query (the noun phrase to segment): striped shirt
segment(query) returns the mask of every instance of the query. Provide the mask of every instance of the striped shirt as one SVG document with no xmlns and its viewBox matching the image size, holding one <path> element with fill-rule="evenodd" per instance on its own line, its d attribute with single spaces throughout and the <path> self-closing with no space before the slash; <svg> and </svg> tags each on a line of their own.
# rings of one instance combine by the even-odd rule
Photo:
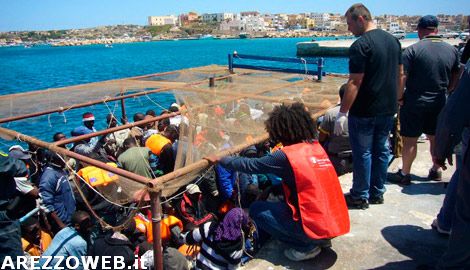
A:
<svg viewBox="0 0 470 270">
<path fill-rule="evenodd" d="M 217 270 L 222 269 L 237 269 L 240 265 L 241 259 L 243 252 L 242 245 L 240 245 L 240 250 L 235 250 L 229 255 L 224 255 L 217 251 L 217 246 L 213 242 L 213 235 L 211 235 L 211 225 L 214 226 L 212 222 L 208 222 L 197 228 L 187 234 L 185 239 L 187 243 L 191 245 L 202 242 L 201 249 L 196 259 L 196 269 L 206 270 L 209 269 L 213 269 Z"/>
</svg>

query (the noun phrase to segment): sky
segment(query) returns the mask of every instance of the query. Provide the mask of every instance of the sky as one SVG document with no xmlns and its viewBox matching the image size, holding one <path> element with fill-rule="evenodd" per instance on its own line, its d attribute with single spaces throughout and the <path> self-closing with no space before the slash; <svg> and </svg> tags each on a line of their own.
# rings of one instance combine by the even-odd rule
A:
<svg viewBox="0 0 470 270">
<path fill-rule="evenodd" d="M 176 15 L 190 11 L 201 13 L 256 11 L 263 13 L 291 13 L 314 12 L 344 13 L 347 8 L 357 2 L 344 0 L 246 0 L 108 0 L 0 0 L 0 32 L 9 31 L 38 30 L 53 30 L 94 27 L 107 25 L 128 24 L 147 25 L 147 16 Z M 459 14 L 470 15 L 470 0 L 364 0 L 363 2 L 370 10 L 373 15 L 389 14 L 404 15 L 448 14 L 453 15 Z"/>
</svg>

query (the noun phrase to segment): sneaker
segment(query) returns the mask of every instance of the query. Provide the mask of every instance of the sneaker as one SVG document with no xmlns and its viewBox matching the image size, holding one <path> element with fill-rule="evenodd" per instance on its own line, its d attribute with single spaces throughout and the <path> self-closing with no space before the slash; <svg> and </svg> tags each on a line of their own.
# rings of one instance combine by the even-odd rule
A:
<svg viewBox="0 0 470 270">
<path fill-rule="evenodd" d="M 433 181 L 441 181 L 442 179 L 442 171 L 440 170 L 436 170 L 430 169 L 429 172 L 428 176 L 428 180 Z"/>
<path fill-rule="evenodd" d="M 402 174 L 402 170 L 400 169 L 399 168 L 398 172 L 391 174 L 388 175 L 387 179 L 389 182 L 401 185 L 405 185 L 406 186 L 411 184 L 411 176 L 410 174 L 404 175 Z"/>
<path fill-rule="evenodd" d="M 310 251 L 304 252 L 300 252 L 296 250 L 291 248 L 284 250 L 284 254 L 289 260 L 294 261 L 301 261 L 311 259 L 315 257 L 321 252 L 321 248 L 318 246 L 316 247 Z"/>
<path fill-rule="evenodd" d="M 379 195 L 381 196 L 374 197 L 370 197 L 368 201 L 369 201 L 369 204 L 384 204 L 384 200 L 383 195 Z"/>
<path fill-rule="evenodd" d="M 349 194 L 345 194 L 345 197 L 346 203 L 349 209 L 360 209 L 364 210 L 368 208 L 369 208 L 369 204 L 367 200 L 365 199 L 355 199 Z"/>
<path fill-rule="evenodd" d="M 439 233 L 445 235 L 449 236 L 451 232 L 449 231 L 451 230 L 446 230 L 441 228 L 439 225 L 437 218 L 435 219 L 434 219 L 431 225 L 431 227 Z"/>
</svg>

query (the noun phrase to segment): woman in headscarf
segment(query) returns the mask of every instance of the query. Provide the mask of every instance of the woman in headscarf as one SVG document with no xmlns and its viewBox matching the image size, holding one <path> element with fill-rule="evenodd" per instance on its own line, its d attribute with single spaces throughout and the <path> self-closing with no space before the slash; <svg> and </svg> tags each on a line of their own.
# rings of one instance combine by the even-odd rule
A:
<svg viewBox="0 0 470 270">
<path fill-rule="evenodd" d="M 201 244 L 201 249 L 196 259 L 196 269 L 237 269 L 240 265 L 241 259 L 243 254 L 244 240 L 244 235 L 246 235 L 249 229 L 249 218 L 241 208 L 232 208 L 225 216 L 222 222 L 208 222 L 182 236 L 185 242 L 190 245 Z"/>
</svg>

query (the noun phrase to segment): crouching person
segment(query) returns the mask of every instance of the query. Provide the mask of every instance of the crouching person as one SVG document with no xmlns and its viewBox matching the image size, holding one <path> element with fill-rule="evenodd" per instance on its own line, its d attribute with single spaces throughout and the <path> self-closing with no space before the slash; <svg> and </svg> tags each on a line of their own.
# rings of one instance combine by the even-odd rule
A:
<svg viewBox="0 0 470 270">
<path fill-rule="evenodd" d="M 272 141 L 284 145 L 283 148 L 260 158 L 226 157 L 221 159 L 215 156 L 206 157 L 212 163 L 217 162 L 228 169 L 246 173 L 271 173 L 282 178 L 282 185 L 284 192 L 285 202 L 272 202 L 256 201 L 250 207 L 250 216 L 256 224 L 260 237 L 260 242 L 269 235 L 291 246 L 283 252 L 287 258 L 294 261 L 300 261 L 310 259 L 318 255 L 321 251 L 321 247 L 329 247 L 331 238 L 348 233 L 350 225 L 347 207 L 335 170 L 323 149 L 315 139 L 316 135 L 315 125 L 310 115 L 301 103 L 296 103 L 288 106 L 282 105 L 274 108 L 265 123 L 266 128 Z"/>
<path fill-rule="evenodd" d="M 201 244 L 201 250 L 196 258 L 196 269 L 237 269 L 240 265 L 243 252 L 243 246 L 244 244 L 243 235 L 247 235 L 250 228 L 248 217 L 241 208 L 232 208 L 225 216 L 222 222 L 208 222 L 193 230 L 185 234 L 181 235 L 183 242 L 190 245 Z"/>
</svg>

